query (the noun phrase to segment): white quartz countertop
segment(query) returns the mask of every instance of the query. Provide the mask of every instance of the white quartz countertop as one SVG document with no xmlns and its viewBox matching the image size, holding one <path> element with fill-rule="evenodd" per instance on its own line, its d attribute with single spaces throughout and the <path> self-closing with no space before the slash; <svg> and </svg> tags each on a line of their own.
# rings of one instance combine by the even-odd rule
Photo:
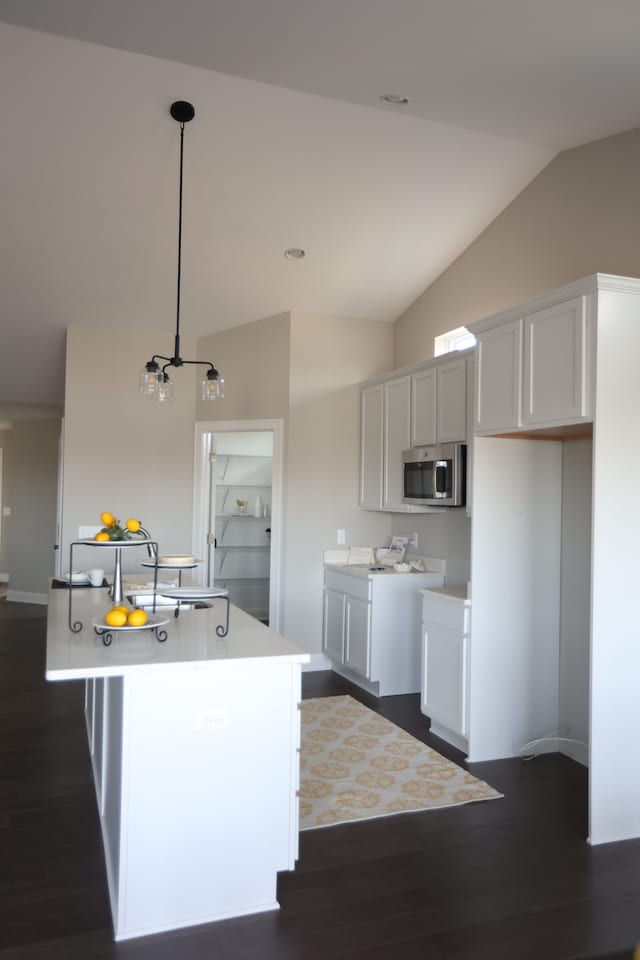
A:
<svg viewBox="0 0 640 960">
<path fill-rule="evenodd" d="M 356 564 L 324 563 L 325 570 L 331 570 L 361 579 L 371 579 L 388 576 L 407 578 L 419 578 L 432 577 L 437 578 L 437 582 L 441 582 L 443 578 L 440 572 L 427 570 L 423 572 L 414 571 L 406 572 L 401 572 L 397 571 L 391 566 L 386 566 L 379 570 L 372 570 L 371 566 L 379 566 L 376 564 Z"/>
<path fill-rule="evenodd" d="M 71 590 L 50 588 L 47 631 L 46 679 L 61 680 L 120 675 L 141 669 L 191 668 L 205 662 L 271 659 L 301 663 L 308 662 L 311 656 L 296 644 L 286 639 L 243 611 L 231 604 L 228 636 L 222 638 L 216 635 L 216 626 L 225 624 L 227 602 L 213 599 L 210 609 L 183 610 L 176 619 L 172 610 L 167 611 L 168 623 L 162 627 L 169 634 L 165 642 L 159 642 L 152 630 L 122 631 L 112 630 L 113 640 L 110 646 L 105 646 L 94 630 L 91 620 L 103 617 L 112 604 L 107 589 L 77 588 Z M 84 627 L 79 633 L 73 633 L 68 626 L 68 604 L 71 591 L 73 621 L 81 621 Z"/>
<path fill-rule="evenodd" d="M 466 606 L 471 606 L 471 601 L 467 594 L 467 585 L 459 585 L 457 586 L 427 587 L 420 590 L 420 593 L 427 594 L 433 594 L 441 596 Z"/>
</svg>

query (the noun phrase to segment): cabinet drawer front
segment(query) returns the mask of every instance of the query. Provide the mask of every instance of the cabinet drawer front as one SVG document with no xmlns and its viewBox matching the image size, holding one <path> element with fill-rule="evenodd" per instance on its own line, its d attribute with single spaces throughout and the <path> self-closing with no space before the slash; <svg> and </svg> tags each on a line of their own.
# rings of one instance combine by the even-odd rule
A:
<svg viewBox="0 0 640 960">
<path fill-rule="evenodd" d="M 470 607 L 441 596 L 431 595 L 423 595 L 422 620 L 462 634 L 469 634 Z"/>
<path fill-rule="evenodd" d="M 345 594 L 365 601 L 369 601 L 371 596 L 371 581 L 367 579 L 362 579 L 334 571 L 327 570 L 325 573 L 325 587 L 331 590 L 341 592 Z"/>
</svg>

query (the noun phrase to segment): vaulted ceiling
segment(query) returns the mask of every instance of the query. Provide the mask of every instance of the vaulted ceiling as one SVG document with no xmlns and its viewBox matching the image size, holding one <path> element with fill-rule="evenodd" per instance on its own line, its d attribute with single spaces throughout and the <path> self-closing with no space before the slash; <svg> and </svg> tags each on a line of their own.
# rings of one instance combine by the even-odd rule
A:
<svg viewBox="0 0 640 960">
<path fill-rule="evenodd" d="M 167 112 L 173 99 L 193 102 L 197 117 L 185 130 L 183 333 L 199 336 L 291 309 L 392 321 L 433 281 L 560 150 L 640 125 L 639 5 L 633 0 L 535 0 L 394 0 L 65 0 L 0 0 L 0 80 L 3 90 L 3 144 L 0 157 L 3 191 L 0 270 L 0 401 L 59 403 L 64 332 L 72 324 L 171 332 L 175 319 L 177 223 L 178 127 Z M 282 256 L 288 247 L 304 247 L 307 257 L 293 262 Z M 410 103 L 396 107 L 380 100 L 386 93 L 408 97 Z"/>
</svg>

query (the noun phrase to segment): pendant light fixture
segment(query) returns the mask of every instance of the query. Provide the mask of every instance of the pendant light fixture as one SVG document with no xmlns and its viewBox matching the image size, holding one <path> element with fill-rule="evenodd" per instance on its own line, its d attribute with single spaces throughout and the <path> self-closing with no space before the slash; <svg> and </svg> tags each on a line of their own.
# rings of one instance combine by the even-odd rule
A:
<svg viewBox="0 0 640 960">
<path fill-rule="evenodd" d="M 166 370 L 171 367 L 179 368 L 184 365 L 200 365 L 208 368 L 203 374 L 201 385 L 201 399 L 217 399 L 223 397 L 223 380 L 215 366 L 208 361 L 188 360 L 182 358 L 180 354 L 180 321 L 182 238 L 183 177 L 184 125 L 193 119 L 195 112 L 193 105 L 184 101 L 177 101 L 171 105 L 170 114 L 180 125 L 179 207 L 176 328 L 174 343 L 174 356 L 154 355 L 145 365 L 140 373 L 138 390 L 145 396 L 160 401 L 169 401 L 173 399 L 173 384 Z M 159 361 L 165 361 L 162 367 Z"/>
</svg>

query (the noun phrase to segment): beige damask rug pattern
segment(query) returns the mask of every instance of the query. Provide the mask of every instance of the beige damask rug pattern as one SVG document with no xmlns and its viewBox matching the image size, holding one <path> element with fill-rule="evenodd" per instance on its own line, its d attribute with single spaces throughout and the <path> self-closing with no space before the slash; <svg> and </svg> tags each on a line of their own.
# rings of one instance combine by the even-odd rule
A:
<svg viewBox="0 0 640 960">
<path fill-rule="evenodd" d="M 385 718 L 370 710 L 349 696 L 336 696 L 302 701 L 302 720 L 300 788 L 300 830 L 312 829 L 356 820 L 377 818 L 398 813 L 436 808 L 501 797 L 497 791 L 422 743 Z"/>
</svg>

